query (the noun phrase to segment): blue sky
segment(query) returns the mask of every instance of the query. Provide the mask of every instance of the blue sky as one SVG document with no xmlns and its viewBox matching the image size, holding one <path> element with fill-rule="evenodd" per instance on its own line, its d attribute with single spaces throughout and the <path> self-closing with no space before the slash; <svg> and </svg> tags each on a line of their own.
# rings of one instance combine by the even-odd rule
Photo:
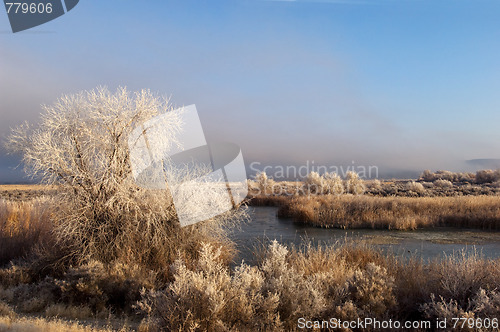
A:
<svg viewBox="0 0 500 332">
<path fill-rule="evenodd" d="M 175 105 L 196 104 L 208 138 L 233 141 L 242 147 L 247 165 L 256 161 L 264 165 L 301 165 L 313 160 L 316 164 L 335 165 L 349 164 L 376 165 L 385 170 L 466 169 L 465 160 L 480 158 L 500 158 L 500 55 L 500 1 L 385 0 L 289 1 L 234 0 L 228 1 L 139 1 L 121 0 L 101 1 L 81 0 L 77 7 L 62 17 L 28 31 L 12 34 L 5 12 L 0 14 L 0 135 L 8 134 L 8 128 L 26 120 L 36 123 L 42 103 L 51 103 L 63 93 L 70 93 L 105 85 L 112 89 L 122 84 L 133 90 L 147 88 L 170 97 Z M 0 183 L 15 179 L 18 174 L 8 169 L 16 161 L 0 150 Z"/>
</svg>

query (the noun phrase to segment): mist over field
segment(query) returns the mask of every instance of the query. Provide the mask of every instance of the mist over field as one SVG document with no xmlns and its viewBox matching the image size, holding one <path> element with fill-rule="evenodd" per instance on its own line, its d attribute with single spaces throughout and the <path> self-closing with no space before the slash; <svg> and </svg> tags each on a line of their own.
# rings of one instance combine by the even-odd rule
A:
<svg viewBox="0 0 500 332">
<path fill-rule="evenodd" d="M 1 34 L 0 65 L 0 136 L 5 136 L 10 128 L 24 121 L 37 122 L 41 104 L 51 104 L 63 93 L 73 93 L 103 85 L 113 89 L 122 84 L 133 90 L 146 88 L 170 97 L 174 106 L 197 104 L 207 138 L 234 142 L 242 148 L 247 167 L 254 161 L 263 165 L 302 166 L 308 161 L 324 165 L 376 165 L 382 178 L 411 178 L 425 169 L 448 169 L 454 171 L 474 171 L 485 167 L 469 160 L 500 158 L 499 108 L 500 60 L 496 55 L 500 49 L 499 27 L 497 21 L 498 2 L 485 1 L 480 7 L 470 2 L 454 2 L 382 1 L 374 3 L 279 1 L 225 1 L 201 4 L 190 1 L 155 3 L 155 12 L 138 3 L 112 1 L 108 3 L 81 3 L 76 10 L 62 18 L 29 32 L 17 34 Z M 23 181 L 21 172 L 10 170 L 18 163 L 0 148 L 0 183 Z M 115 13 L 109 17 L 95 17 L 95 11 Z M 7 18 L 1 15 L 0 26 L 7 27 Z M 93 17 L 93 24 L 89 26 L 87 17 Z"/>
</svg>

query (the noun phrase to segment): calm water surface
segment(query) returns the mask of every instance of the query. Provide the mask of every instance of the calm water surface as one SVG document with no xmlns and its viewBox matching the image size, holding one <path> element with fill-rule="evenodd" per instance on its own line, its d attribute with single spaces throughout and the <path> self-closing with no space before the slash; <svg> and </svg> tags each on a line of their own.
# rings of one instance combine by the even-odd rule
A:
<svg viewBox="0 0 500 332">
<path fill-rule="evenodd" d="M 324 245 L 333 245 L 352 240 L 367 243 L 386 252 L 390 252 L 402 256 L 416 256 L 424 259 L 437 258 L 462 250 L 479 252 L 489 258 L 500 258 L 500 231 L 486 231 L 469 229 L 439 228 L 411 231 L 366 230 L 368 229 L 356 230 L 325 229 L 297 224 L 290 219 L 276 218 L 277 207 L 249 207 L 250 221 L 242 224 L 238 229 L 233 231 L 231 238 L 235 241 L 240 252 L 237 262 L 238 264 L 243 258 L 245 262 L 254 263 L 255 259 L 254 249 L 260 244 L 268 242 L 275 239 L 282 243 L 299 245 L 305 242 L 310 241 Z"/>
</svg>

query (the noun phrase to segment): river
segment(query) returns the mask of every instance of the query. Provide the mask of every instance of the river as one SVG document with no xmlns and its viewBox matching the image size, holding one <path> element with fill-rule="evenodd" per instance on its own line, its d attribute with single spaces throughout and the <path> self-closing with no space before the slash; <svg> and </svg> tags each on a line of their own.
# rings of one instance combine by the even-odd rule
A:
<svg viewBox="0 0 500 332">
<path fill-rule="evenodd" d="M 239 254 L 236 260 L 236 264 L 243 260 L 249 263 L 255 263 L 255 249 L 260 245 L 275 239 L 282 243 L 299 245 L 310 240 L 313 244 L 319 244 L 329 246 L 338 244 L 347 241 L 361 241 L 385 252 L 389 252 L 401 256 L 416 256 L 425 260 L 450 255 L 461 250 L 471 252 L 475 250 L 488 258 L 500 258 L 500 231 L 489 231 L 443 227 L 410 231 L 359 229 L 352 230 L 330 229 L 319 228 L 295 223 L 290 219 L 276 217 L 277 207 L 249 207 L 250 220 L 241 224 L 238 228 L 232 231 L 231 238 L 236 243 Z"/>
</svg>

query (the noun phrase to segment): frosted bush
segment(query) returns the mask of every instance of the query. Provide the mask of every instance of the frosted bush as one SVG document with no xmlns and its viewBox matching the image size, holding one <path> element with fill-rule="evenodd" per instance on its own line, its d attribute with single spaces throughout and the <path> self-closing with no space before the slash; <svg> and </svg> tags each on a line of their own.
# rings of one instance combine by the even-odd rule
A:
<svg viewBox="0 0 500 332">
<path fill-rule="evenodd" d="M 420 183 L 413 181 L 411 181 L 406 183 L 406 189 L 409 191 L 414 192 L 419 194 L 423 194 L 425 191 L 425 190 L 424 186 Z"/>
<path fill-rule="evenodd" d="M 454 318 L 474 318 L 474 313 L 464 310 L 454 299 L 446 300 L 441 296 L 439 302 L 433 293 L 431 296 L 431 302 L 423 304 L 421 307 L 421 310 L 427 319 L 437 319 L 450 321 Z"/>
<path fill-rule="evenodd" d="M 317 172 L 313 171 L 308 174 L 304 180 L 304 185 L 306 190 L 307 191 L 305 192 L 322 194 L 323 192 L 324 184 L 324 180 L 320 174 Z"/>
<path fill-rule="evenodd" d="M 457 173 L 459 174 L 458 181 L 461 182 L 467 182 L 471 183 L 475 181 L 475 174 L 466 172 L 467 173 Z"/>
<path fill-rule="evenodd" d="M 494 170 L 481 170 L 476 173 L 475 180 L 477 184 L 493 183 L 494 182 L 500 180 L 500 170 L 492 171 Z"/>
<path fill-rule="evenodd" d="M 348 193 L 356 195 L 362 194 L 365 192 L 366 188 L 363 181 L 356 172 L 350 171 L 346 173 L 346 180 L 344 181 L 345 191 Z"/>
<path fill-rule="evenodd" d="M 287 261 L 288 249 L 274 240 L 269 247 L 267 254 L 262 264 L 262 270 L 266 279 L 265 291 L 277 294 L 279 295 L 279 304 L 278 311 L 283 320 L 290 322 L 295 322 L 300 317 L 314 317 L 321 313 L 326 307 L 326 300 L 319 284 L 319 279 L 312 277 L 306 277 L 290 265 Z"/>
<path fill-rule="evenodd" d="M 202 245 L 198 260 L 191 267 L 179 258 L 173 265 L 174 280 L 166 289 L 144 292 L 138 307 L 151 318 L 149 323 L 165 330 L 195 330 L 199 331 L 240 330 L 289 330 L 295 328 L 298 317 L 321 317 L 329 304 L 326 293 L 330 293 L 331 280 L 339 277 L 326 272 L 305 274 L 289 262 L 289 250 L 275 240 L 269 246 L 260 267 L 242 264 L 231 274 L 227 266 L 221 263 L 220 251 L 207 244 Z"/>
<path fill-rule="evenodd" d="M 437 187 L 445 189 L 453 188 L 453 183 L 447 180 L 439 179 L 434 181 L 434 185 Z"/>
<path fill-rule="evenodd" d="M 437 170 L 436 175 L 437 179 L 446 180 L 451 182 L 455 181 L 456 174 L 450 171 L 442 170 L 438 171 Z"/>
<path fill-rule="evenodd" d="M 439 279 L 440 292 L 445 298 L 454 299 L 462 306 L 482 287 L 490 283 L 495 284 L 498 280 L 491 279 L 496 277 L 488 267 L 488 261 L 481 258 L 477 252 L 467 253 L 464 249 L 452 255 L 446 256 L 436 268 Z"/>
<path fill-rule="evenodd" d="M 253 266 L 242 264 L 231 271 L 222 261 L 220 249 L 208 244 L 202 244 L 197 260 L 186 262 L 180 258 L 171 266 L 174 280 L 163 289 L 144 291 L 138 307 L 148 316 L 150 325 L 160 330 L 177 331 L 271 331 L 296 330 L 298 317 L 303 317 L 309 320 L 321 320 L 336 317 L 343 320 L 354 320 L 366 317 L 381 319 L 395 318 L 404 319 L 410 315 L 415 318 L 478 317 L 500 317 L 500 295 L 495 288 L 498 284 L 498 263 L 480 259 L 475 255 L 461 254 L 447 257 L 428 268 L 424 263 L 415 261 L 416 265 L 392 261 L 365 250 L 332 248 L 324 249 L 309 247 L 301 251 L 290 249 L 273 240 L 267 248 L 259 265 Z"/>
<path fill-rule="evenodd" d="M 429 170 L 424 170 L 420 177 L 420 181 L 421 180 L 429 182 L 433 182 L 436 178 L 434 177 L 434 173 L 433 173 Z"/>
<path fill-rule="evenodd" d="M 143 298 L 139 304 L 139 308 L 150 316 L 153 324 L 159 328 L 171 331 L 188 330 L 194 331 L 243 330 L 275 330 L 280 328 L 279 316 L 277 312 L 278 302 L 278 294 L 263 292 L 265 282 L 263 273 L 256 268 L 243 264 L 237 268 L 232 277 L 227 267 L 221 263 L 221 254 L 220 249 L 214 249 L 210 244 L 203 244 L 200 253 L 199 259 L 192 268 L 188 268 L 183 260 L 179 259 L 172 265 L 175 280 L 164 290 L 143 292 Z"/>
<path fill-rule="evenodd" d="M 265 171 L 257 173 L 255 177 L 255 181 L 260 185 L 266 185 L 266 184 L 269 179 Z"/>
<path fill-rule="evenodd" d="M 339 175 L 333 172 L 331 173 L 325 173 L 323 176 L 325 184 L 327 188 L 329 194 L 336 194 L 338 195 L 343 193 L 344 191 L 343 181 Z"/>
<path fill-rule="evenodd" d="M 463 172 L 465 173 L 457 172 L 453 172 L 441 170 L 434 172 L 429 171 L 431 170 L 426 170 L 420 175 L 420 180 L 428 182 L 433 182 L 437 180 L 447 180 L 451 182 L 474 182 L 476 177 L 473 173 Z"/>
<path fill-rule="evenodd" d="M 343 194 L 344 190 L 342 179 L 334 172 L 321 175 L 317 172 L 312 171 L 308 174 L 304 180 L 305 191 L 309 193 L 324 194 Z"/>
<path fill-rule="evenodd" d="M 434 172 L 433 172 L 429 170 L 425 170 L 421 175 L 420 180 L 431 182 L 433 182 L 437 180 L 443 180 L 454 181 L 456 176 L 455 173 L 449 171 L 441 170 Z"/>
<path fill-rule="evenodd" d="M 500 317 L 500 292 L 496 291 L 487 291 L 481 288 L 476 294 L 474 298 L 471 300 L 470 305 L 471 309 L 475 312 L 477 316 L 483 317 L 487 317 L 491 318 Z"/>
<path fill-rule="evenodd" d="M 369 186 L 369 189 L 378 191 L 381 190 L 382 190 L 382 184 L 380 180 L 376 179 L 372 181 Z"/>
<path fill-rule="evenodd" d="M 255 180 L 261 193 L 263 194 L 272 193 L 272 189 L 275 184 L 275 182 L 273 179 L 269 178 L 265 171 L 261 172 L 260 172 L 256 175 Z"/>
<path fill-rule="evenodd" d="M 389 276 L 386 269 L 373 263 L 368 263 L 365 270 L 359 270 L 355 271 L 352 277 L 347 281 L 347 285 L 351 300 L 360 310 L 367 317 L 371 316 L 382 317 L 389 310 L 396 306 L 396 302 L 393 290 L 394 288 L 394 278 Z"/>
<path fill-rule="evenodd" d="M 437 301 L 435 295 L 431 293 L 431 302 L 421 305 L 421 310 L 426 318 L 434 319 L 435 318 L 443 319 L 445 318 L 450 321 L 454 318 L 496 318 L 500 317 L 500 293 L 493 291 L 487 291 L 481 288 L 469 299 L 467 303 L 461 304 L 453 299 L 446 299 L 441 295 Z"/>
<path fill-rule="evenodd" d="M 431 182 L 423 182 L 421 183 L 425 189 L 430 189 L 434 187 L 434 184 Z"/>
</svg>

